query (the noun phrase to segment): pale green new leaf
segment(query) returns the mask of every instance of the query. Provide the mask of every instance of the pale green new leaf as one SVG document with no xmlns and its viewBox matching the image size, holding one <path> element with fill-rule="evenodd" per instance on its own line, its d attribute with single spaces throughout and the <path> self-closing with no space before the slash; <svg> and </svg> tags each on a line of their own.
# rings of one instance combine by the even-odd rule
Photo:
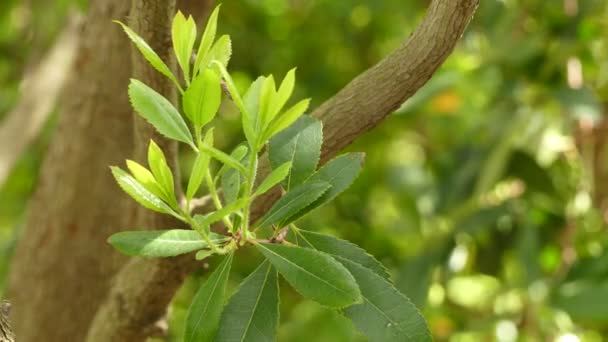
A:
<svg viewBox="0 0 608 342">
<path fill-rule="evenodd" d="M 126 255 L 132 256 L 155 257 L 170 257 L 188 253 L 209 247 L 198 232 L 191 230 L 174 229 L 170 230 L 144 231 L 127 231 L 114 234 L 107 241 L 115 248 Z M 209 237 L 212 243 L 217 244 L 221 243 L 227 240 L 226 236 L 211 233 Z"/>
<path fill-rule="evenodd" d="M 221 104 L 221 91 L 220 78 L 216 73 L 209 69 L 204 69 L 193 81 L 184 94 L 182 100 L 184 112 L 198 130 L 211 121 L 215 116 Z"/>
<path fill-rule="evenodd" d="M 291 162 L 285 162 L 271 172 L 255 191 L 254 196 L 258 196 L 265 193 L 273 187 L 282 181 L 288 174 L 291 166 Z"/>
<path fill-rule="evenodd" d="M 111 167 L 112 174 L 122 189 L 141 205 L 149 209 L 162 213 L 170 214 L 175 216 L 175 214 L 170 207 L 157 196 L 148 190 L 133 177 L 126 172 L 117 167 Z"/>
<path fill-rule="evenodd" d="M 373 342 L 422 342 L 433 341 L 429 330 L 423 317 L 417 308 L 412 304 L 410 300 L 393 287 L 388 281 L 375 273 L 371 270 L 351 261 L 339 258 L 338 260 L 345 266 L 356 280 L 359 286 L 363 299 L 363 303 L 353 305 L 344 309 L 344 314 L 353 321 L 354 325 Z"/>
<path fill-rule="evenodd" d="M 181 11 L 178 11 L 173 19 L 172 28 L 172 38 L 173 46 L 177 61 L 183 72 L 186 83 L 190 83 L 190 62 L 192 55 L 193 49 L 197 34 L 196 25 L 191 15 L 187 18 L 183 15 Z"/>
<path fill-rule="evenodd" d="M 229 35 L 222 35 L 214 44 L 209 52 L 208 57 L 208 61 L 205 65 L 207 68 L 212 60 L 217 60 L 226 67 L 227 67 L 231 58 L 232 54 L 232 44 L 231 39 Z"/>
<path fill-rule="evenodd" d="M 218 210 L 206 215 L 196 215 L 194 218 L 200 226 L 209 226 L 214 223 L 219 221 L 238 210 L 242 209 L 243 207 L 249 203 L 249 200 L 245 198 L 242 198 L 225 206 Z"/>
<path fill-rule="evenodd" d="M 113 21 L 121 25 L 126 34 L 139 50 L 143 56 L 155 69 L 168 78 L 179 88 L 181 89 L 181 87 L 175 76 L 169 68 L 149 45 L 145 41 L 145 40 L 127 26 L 119 21 Z"/>
<path fill-rule="evenodd" d="M 148 151 L 148 163 L 153 174 L 156 180 L 166 194 L 168 203 L 169 203 L 176 207 L 177 203 L 175 197 L 174 184 L 174 180 L 172 172 L 168 165 L 163 152 L 157 144 L 152 140 L 150 140 Z"/>
<path fill-rule="evenodd" d="M 193 145 L 192 136 L 185 122 L 175 107 L 165 98 L 154 90 L 138 80 L 132 79 L 130 83 L 128 92 L 133 108 L 138 113 L 157 129 L 158 132 L 172 139 Z"/>
<path fill-rule="evenodd" d="M 255 245 L 282 275 L 299 293 L 308 298 L 316 301 L 323 305 L 340 308 L 359 302 L 361 298 L 361 294 L 355 280 L 346 268 L 327 254 L 311 249 L 294 246 L 266 243 L 259 243 Z"/>
<path fill-rule="evenodd" d="M 331 255 L 334 257 L 341 257 L 361 265 L 369 269 L 383 278 L 390 281 L 390 276 L 385 266 L 360 247 L 348 241 L 336 238 L 336 237 L 315 232 L 297 229 L 296 232 L 297 244 L 303 247 L 309 247 Z"/>
<path fill-rule="evenodd" d="M 261 132 L 270 122 L 271 117 L 271 113 L 270 113 L 276 90 L 276 87 L 274 77 L 271 75 L 265 78 L 260 91 L 259 108 L 259 114 L 256 120 L 255 128 L 257 132 Z"/>
<path fill-rule="evenodd" d="M 295 215 L 303 211 L 312 203 L 330 189 L 331 185 L 326 182 L 308 182 L 293 189 L 280 198 L 273 206 L 258 222 L 255 226 L 261 228 L 272 225 L 278 224 L 283 226 L 291 222 L 290 218 Z"/>
<path fill-rule="evenodd" d="M 209 166 L 210 162 L 210 155 L 201 151 L 199 151 L 194 163 L 187 187 L 187 194 L 186 192 L 187 199 L 192 199 L 195 195 L 203 181 L 208 171 Z M 206 132 L 206 133 L 203 139 L 204 143 L 210 146 L 213 146 L 213 127 Z"/>
<path fill-rule="evenodd" d="M 205 67 L 202 63 L 208 54 L 215 39 L 216 34 L 217 30 L 217 24 L 220 5 L 218 5 L 214 10 L 210 16 L 203 34 L 201 40 L 198 50 L 194 65 L 193 72 L 193 76 L 196 76 L 199 71 Z"/>
<path fill-rule="evenodd" d="M 127 167 L 135 179 L 141 184 L 148 190 L 160 198 L 168 202 L 168 196 L 157 181 L 152 173 L 147 169 L 143 166 L 131 160 L 126 160 Z"/>
<path fill-rule="evenodd" d="M 264 262 L 244 280 L 237 291 L 231 298 L 223 312 L 219 328 L 215 338 L 215 342 L 229 342 L 233 341 L 248 342 L 272 342 L 276 340 L 276 333 L 279 316 L 279 292 L 277 272 L 269 262 Z"/>
<path fill-rule="evenodd" d="M 184 340 L 186 342 L 212 342 L 218 328 L 224 304 L 225 290 L 232 262 L 233 254 L 229 253 L 224 259 L 207 280 L 198 290 L 188 311 L 186 318 Z"/>
<path fill-rule="evenodd" d="M 327 163 L 307 180 L 307 182 L 325 181 L 331 184 L 331 188 L 302 212 L 295 215 L 294 219 L 298 218 L 318 207 L 329 202 L 349 187 L 360 173 L 364 159 L 364 153 L 346 153 L 332 160 Z"/>
<path fill-rule="evenodd" d="M 282 131 L 291 125 L 297 120 L 305 113 L 308 108 L 310 103 L 310 99 L 304 99 L 297 103 L 289 109 L 279 116 L 279 118 L 273 121 L 273 122 L 266 131 L 264 135 L 264 141 L 265 141 Z"/>
<path fill-rule="evenodd" d="M 270 112 L 269 121 L 275 118 L 277 114 L 281 111 L 291 96 L 293 92 L 295 85 L 295 68 L 289 71 L 286 75 L 273 98 L 269 111 Z"/>
<path fill-rule="evenodd" d="M 272 168 L 275 168 L 286 162 L 292 162 L 292 166 L 287 179 L 282 182 L 283 186 L 287 190 L 302 183 L 314 173 L 320 157 L 323 137 L 321 122 L 315 118 L 308 116 L 303 116 L 288 128 L 275 136 L 270 140 L 269 151 L 269 157 Z"/>
</svg>

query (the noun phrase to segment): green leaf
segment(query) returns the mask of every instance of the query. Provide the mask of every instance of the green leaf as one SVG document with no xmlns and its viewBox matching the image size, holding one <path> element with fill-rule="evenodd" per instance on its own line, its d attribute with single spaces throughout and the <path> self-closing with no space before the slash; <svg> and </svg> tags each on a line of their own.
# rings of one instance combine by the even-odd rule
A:
<svg viewBox="0 0 608 342">
<path fill-rule="evenodd" d="M 263 141 L 266 141 L 272 137 L 285 129 L 293 124 L 298 119 L 303 115 L 308 108 L 310 103 L 310 99 L 304 99 L 299 102 L 286 111 L 277 119 L 272 123 L 266 131 L 264 135 Z"/>
<path fill-rule="evenodd" d="M 326 182 L 308 182 L 293 189 L 280 198 L 273 206 L 258 222 L 256 226 L 261 228 L 276 224 L 283 226 L 291 222 L 290 218 L 296 214 L 301 212 L 317 199 L 330 189 L 331 185 Z"/>
<path fill-rule="evenodd" d="M 209 247 L 198 232 L 191 230 L 174 229 L 170 230 L 144 231 L 127 231 L 114 234 L 107 241 L 115 248 L 126 255 L 132 256 L 155 257 L 170 257 L 188 253 Z M 227 237 L 210 232 L 210 239 L 214 244 L 218 244 L 227 240 Z"/>
<path fill-rule="evenodd" d="M 259 114 L 257 118 L 255 126 L 256 132 L 259 132 L 270 123 L 271 117 L 271 113 L 270 113 L 272 102 L 273 104 L 276 87 L 273 75 L 271 75 L 265 78 L 260 91 L 259 108 Z"/>
<path fill-rule="evenodd" d="M 249 203 L 249 199 L 242 198 L 225 206 L 222 208 L 207 215 L 195 215 L 194 219 L 195 219 L 200 226 L 209 226 L 214 223 L 219 221 L 238 210 L 242 209 L 243 207 Z"/>
<path fill-rule="evenodd" d="M 118 20 L 113 22 L 120 24 L 123 29 L 131 41 L 132 41 L 142 54 L 143 56 L 152 66 L 154 68 L 169 79 L 181 90 L 181 86 L 177 80 L 177 79 L 170 69 L 162 60 L 151 47 L 147 44 L 143 38 L 142 38 L 127 26 Z"/>
<path fill-rule="evenodd" d="M 182 100 L 184 112 L 198 130 L 211 121 L 215 116 L 221 104 L 221 88 L 219 76 L 210 69 L 205 69 L 193 80 L 192 84 L 188 87 L 183 96 Z"/>
<path fill-rule="evenodd" d="M 155 195 L 164 200 L 168 202 L 167 195 L 160 185 L 156 180 L 153 174 L 147 169 L 138 163 L 131 160 L 126 160 L 127 167 L 135 179 L 147 189 Z"/>
<path fill-rule="evenodd" d="M 241 341 L 246 342 L 275 342 L 279 316 L 279 292 L 277 271 L 268 262 L 264 262 L 244 280 L 237 291 L 231 298 L 224 310 L 215 340 L 217 342 Z"/>
<path fill-rule="evenodd" d="M 190 62 L 194 45 L 196 39 L 197 33 L 196 25 L 191 15 L 186 19 L 182 12 L 178 11 L 173 19 L 172 28 L 172 38 L 173 46 L 177 61 L 183 72 L 186 83 L 190 83 Z"/>
<path fill-rule="evenodd" d="M 295 85 L 295 68 L 289 71 L 286 75 L 282 82 L 273 99 L 269 109 L 270 115 L 269 119 L 271 120 L 275 118 L 277 114 L 281 111 L 291 96 L 293 92 Z"/>
<path fill-rule="evenodd" d="M 227 255 L 223 261 L 200 288 L 196 294 L 186 316 L 184 342 L 205 342 L 212 341 L 219 326 L 221 316 L 224 303 L 225 291 L 230 271 L 233 253 Z"/>
<path fill-rule="evenodd" d="M 259 243 L 255 245 L 277 269 L 288 282 L 302 295 L 327 306 L 339 308 L 361 301 L 361 294 L 355 280 L 345 267 L 328 255 L 312 249 L 268 243 Z"/>
<path fill-rule="evenodd" d="M 225 202 L 231 202 L 236 200 L 239 194 L 241 186 L 242 181 L 244 180 L 238 170 L 231 168 L 226 163 L 218 173 L 219 176 L 221 176 L 221 185 L 224 196 Z M 248 151 L 247 146 L 240 145 L 231 153 L 231 157 L 236 160 L 240 162 L 244 159 Z"/>
<path fill-rule="evenodd" d="M 205 67 L 202 63 L 206 58 L 213 43 L 214 42 L 217 30 L 217 25 L 219 10 L 221 5 L 218 5 L 214 10 L 210 16 L 207 23 L 205 30 L 202 36 L 195 61 L 193 72 L 193 76 L 196 76 L 199 71 Z"/>
<path fill-rule="evenodd" d="M 430 333 L 423 317 L 417 308 L 402 294 L 397 290 L 386 280 L 371 270 L 351 261 L 340 258 L 338 260 L 343 264 L 357 281 L 363 298 L 363 303 L 353 305 L 344 309 L 344 314 L 353 321 L 354 325 L 373 342 L 401 342 L 406 341 L 417 342 L 432 341 Z"/>
<path fill-rule="evenodd" d="M 157 212 L 164 213 L 176 216 L 177 214 L 165 203 L 157 196 L 148 190 L 134 178 L 124 171 L 117 167 L 111 167 L 112 174 L 122 189 L 141 205 Z"/>
<path fill-rule="evenodd" d="M 371 270 L 375 273 L 390 282 L 390 276 L 385 266 L 360 247 L 348 241 L 337 238 L 329 235 L 298 229 L 296 230 L 297 244 L 303 247 L 309 247 L 331 255 L 334 257 L 341 257 L 356 263 Z"/>
<path fill-rule="evenodd" d="M 255 191 L 254 196 L 258 196 L 265 193 L 284 179 L 288 174 L 291 167 L 291 162 L 285 162 L 271 172 Z"/>
<path fill-rule="evenodd" d="M 265 83 L 266 77 L 260 76 L 250 85 L 248 89 L 245 93 L 243 97 L 244 105 L 246 109 L 249 114 L 252 124 L 258 122 L 258 116 L 260 116 L 260 101 L 262 88 Z"/>
<path fill-rule="evenodd" d="M 200 187 L 208 171 L 209 166 L 210 162 L 210 155 L 201 151 L 199 151 L 194 163 L 187 187 L 187 193 L 186 195 L 189 200 L 193 198 Z M 206 145 L 213 146 L 213 141 L 214 137 L 213 132 L 213 127 L 207 131 L 203 140 Z"/>
<path fill-rule="evenodd" d="M 331 184 L 331 188 L 313 203 L 303 211 L 294 216 L 294 220 L 316 208 L 331 201 L 338 195 L 349 187 L 360 173 L 364 159 L 364 153 L 347 153 L 336 158 L 327 163 L 312 176 L 306 182 L 314 182 L 323 181 Z"/>
<path fill-rule="evenodd" d="M 166 200 L 175 207 L 177 203 L 175 196 L 174 185 L 174 180 L 172 172 L 168 165 L 163 152 L 157 144 L 152 140 L 150 140 L 148 151 L 148 163 L 154 177 L 165 193 L 167 197 Z"/>
<path fill-rule="evenodd" d="M 232 53 L 232 45 L 231 40 L 229 35 L 223 35 L 215 42 L 202 64 L 205 68 L 210 66 L 211 61 L 216 60 L 226 67 L 228 66 Z"/>
<path fill-rule="evenodd" d="M 169 138 L 193 145 L 192 136 L 185 122 L 173 105 L 161 95 L 143 83 L 132 78 L 129 87 L 129 95 L 133 108 L 144 118 L 157 129 L 157 131 Z"/>
<path fill-rule="evenodd" d="M 231 156 L 207 144 L 203 143 L 199 147 L 202 152 L 208 153 L 212 157 L 217 160 L 235 169 L 244 174 L 247 172 L 244 167 L 239 161 L 235 159 Z"/>
<path fill-rule="evenodd" d="M 275 168 L 286 162 L 292 162 L 292 167 L 287 179 L 283 183 L 284 188 L 288 191 L 292 187 L 301 184 L 312 175 L 316 168 L 320 157 L 322 141 L 322 125 L 320 121 L 310 116 L 303 116 L 291 126 L 274 137 L 270 140 L 269 155 L 271 166 Z"/>
</svg>

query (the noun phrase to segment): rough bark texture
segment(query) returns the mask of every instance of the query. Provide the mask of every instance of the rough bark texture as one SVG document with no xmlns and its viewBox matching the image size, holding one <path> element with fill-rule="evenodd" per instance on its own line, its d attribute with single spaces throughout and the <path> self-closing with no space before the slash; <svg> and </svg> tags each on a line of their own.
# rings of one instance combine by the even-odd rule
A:
<svg viewBox="0 0 608 342">
<path fill-rule="evenodd" d="M 323 160 L 325 161 L 349 144 L 357 137 L 374 127 L 412 95 L 426 82 L 449 55 L 472 17 L 479 0 L 435 0 L 431 4 L 425 18 L 418 28 L 402 46 L 377 65 L 358 77 L 313 113 L 324 122 L 325 144 L 323 150 Z M 190 255 L 183 258 L 171 260 L 154 260 L 134 259 L 116 276 L 116 285 L 95 320 L 88 337 L 89 342 L 104 341 L 104 336 L 119 336 L 117 340 L 127 335 L 131 341 L 143 341 L 150 330 L 150 324 L 163 315 L 172 296 L 179 287 L 184 276 L 195 267 Z M 276 200 L 276 196 L 269 196 L 259 203 L 256 215 L 260 214 Z"/>
<path fill-rule="evenodd" d="M 133 216 L 129 211 L 130 202 L 120 191 L 109 173 L 108 166 L 122 164 L 133 150 L 132 117 L 125 90 L 131 73 L 128 43 L 118 25 L 112 24 L 111 19 L 125 19 L 130 4 L 123 0 L 91 1 L 86 27 L 81 34 L 82 40 L 72 74 L 64 94 L 59 123 L 43 164 L 36 191 L 30 203 L 29 212 L 12 262 L 8 293 L 12 303 L 12 323 L 19 342 L 60 341 L 83 341 L 90 322 L 109 289 L 111 277 L 127 259 L 118 255 L 105 241 L 109 235 L 134 223 Z"/>
<path fill-rule="evenodd" d="M 14 334 L 11 327 L 9 319 L 10 305 L 8 301 L 2 301 L 0 304 L 0 342 L 14 342 Z"/>
</svg>

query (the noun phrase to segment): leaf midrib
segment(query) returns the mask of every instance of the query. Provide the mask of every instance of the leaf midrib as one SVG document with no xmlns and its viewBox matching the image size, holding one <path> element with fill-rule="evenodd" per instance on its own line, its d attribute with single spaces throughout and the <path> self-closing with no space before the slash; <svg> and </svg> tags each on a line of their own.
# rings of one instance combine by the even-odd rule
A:
<svg viewBox="0 0 608 342">
<path fill-rule="evenodd" d="M 272 265 L 271 267 L 270 263 L 267 271 L 265 277 L 258 295 L 256 299 L 255 306 L 254 304 L 253 309 L 246 326 L 241 339 L 241 342 L 245 341 L 245 336 L 246 338 L 249 329 L 253 320 L 254 312 L 256 312 L 259 302 L 267 284 L 269 274 L 272 269 Z"/>
</svg>

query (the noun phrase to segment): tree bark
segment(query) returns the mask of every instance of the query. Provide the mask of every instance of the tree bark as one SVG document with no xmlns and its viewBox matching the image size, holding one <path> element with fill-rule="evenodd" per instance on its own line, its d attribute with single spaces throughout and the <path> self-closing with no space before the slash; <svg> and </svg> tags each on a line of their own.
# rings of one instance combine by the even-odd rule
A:
<svg viewBox="0 0 608 342">
<path fill-rule="evenodd" d="M 111 276 L 127 261 L 104 242 L 110 234 L 134 224 L 134 213 L 130 211 L 130 202 L 115 184 L 107 166 L 122 164 L 133 150 L 133 132 L 132 117 L 126 89 L 131 71 L 128 42 L 119 26 L 111 23 L 112 19 L 124 19 L 128 13 L 129 2 L 121 0 L 91 1 L 87 22 L 77 54 L 77 58 L 63 96 L 58 126 L 45 158 L 36 190 L 31 201 L 27 218 L 12 261 L 8 292 L 11 299 L 13 328 L 20 342 L 57 341 L 83 341 L 90 322 L 109 289 Z"/>
<path fill-rule="evenodd" d="M 14 334 L 11 327 L 9 319 L 10 305 L 7 301 L 2 301 L 0 304 L 0 342 L 14 342 Z"/>
<path fill-rule="evenodd" d="M 378 64 L 354 80 L 335 96 L 324 103 L 312 114 L 323 120 L 325 141 L 322 160 L 326 161 L 362 134 L 374 127 L 417 91 L 426 82 L 449 55 L 472 17 L 479 0 L 434 0 L 421 24 L 402 46 Z M 105 341 L 104 336 L 110 336 L 129 337 L 131 341 L 143 341 L 152 330 L 150 324 L 163 315 L 170 300 L 181 284 L 184 277 L 196 267 L 191 255 L 180 258 L 155 260 L 133 259 L 117 274 L 115 286 L 93 322 L 87 341 L 92 342 Z M 258 203 L 254 216 L 262 214 L 277 198 L 276 193 L 266 197 Z"/>
</svg>

